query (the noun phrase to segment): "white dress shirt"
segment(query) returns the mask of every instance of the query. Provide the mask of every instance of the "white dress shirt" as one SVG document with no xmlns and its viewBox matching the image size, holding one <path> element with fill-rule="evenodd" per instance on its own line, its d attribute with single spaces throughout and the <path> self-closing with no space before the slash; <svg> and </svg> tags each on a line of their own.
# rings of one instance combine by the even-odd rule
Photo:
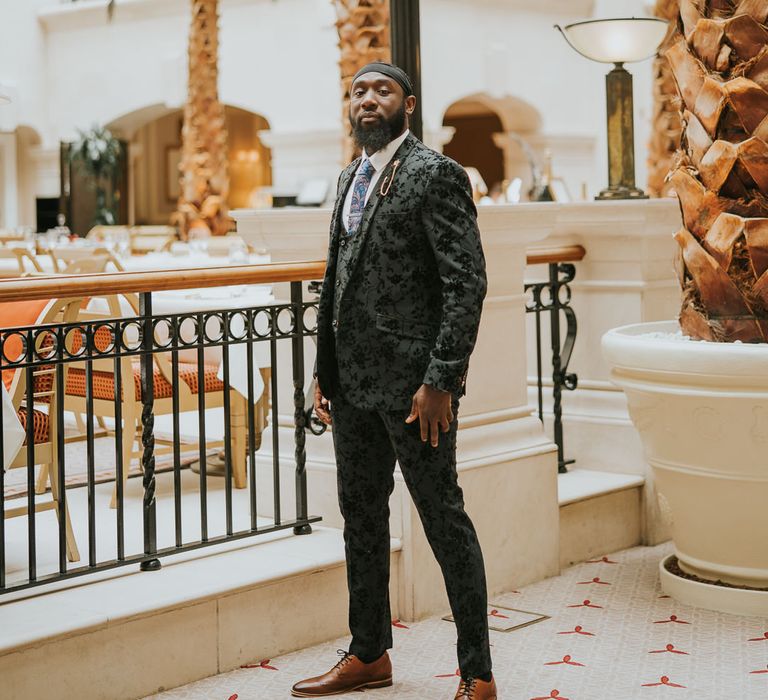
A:
<svg viewBox="0 0 768 700">
<path fill-rule="evenodd" d="M 349 216 L 351 209 L 351 203 L 354 186 L 354 180 L 362 167 L 366 160 L 370 160 L 374 168 L 374 172 L 365 197 L 365 203 L 366 205 L 372 192 L 383 171 L 389 163 L 397 150 L 404 141 L 409 133 L 407 128 L 402 134 L 390 142 L 384 147 L 369 157 L 363 149 L 361 162 L 357 170 L 347 191 L 342 214 L 342 219 L 345 230 L 348 230 Z"/>
</svg>

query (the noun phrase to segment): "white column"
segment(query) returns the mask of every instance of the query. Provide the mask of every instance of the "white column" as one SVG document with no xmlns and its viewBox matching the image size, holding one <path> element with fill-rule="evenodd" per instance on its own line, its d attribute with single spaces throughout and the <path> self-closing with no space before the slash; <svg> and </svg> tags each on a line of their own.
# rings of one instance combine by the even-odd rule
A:
<svg viewBox="0 0 768 700">
<path fill-rule="evenodd" d="M 457 464 L 469 514 L 473 517 L 484 552 L 491 594 L 550 576 L 558 572 L 559 537 L 555 447 L 544 434 L 538 420 L 532 416 L 526 393 L 524 285 L 525 250 L 550 232 L 554 221 L 545 205 L 487 207 L 481 211 L 479 220 L 487 262 L 489 286 L 476 347 L 467 381 L 468 395 L 462 400 Z M 402 541 L 399 587 L 400 615 L 403 619 L 416 619 L 448 607 L 441 576 L 399 471 L 391 503 L 391 534 Z M 330 211 L 326 210 L 241 210 L 233 212 L 240 234 L 247 240 L 268 248 L 274 261 L 325 259 Z M 310 511 L 323 516 L 325 525 L 340 527 L 342 523 L 337 504 L 335 463 L 329 434 L 319 438 L 307 436 Z M 289 359 L 285 356 L 279 369 L 281 411 L 287 413 L 292 400 Z M 285 415 L 281 435 L 282 461 L 289 465 L 293 449 L 291 416 Z M 284 487 L 289 490 L 293 476 L 288 469 L 285 475 Z M 265 470 L 272 467 L 267 451 L 262 456 Z M 287 292 L 278 285 L 275 294 L 284 299 Z"/>
<path fill-rule="evenodd" d="M 259 131 L 259 137 L 263 143 L 271 149 L 273 192 L 281 194 L 297 194 L 306 181 L 317 178 L 326 179 L 329 183 L 329 199 L 333 196 L 339 172 L 343 166 L 343 136 L 340 130 L 327 130 L 292 132 L 276 132 L 272 130 Z"/>
<path fill-rule="evenodd" d="M 423 138 L 423 143 L 433 150 L 442 153 L 445 145 L 449 143 L 453 139 L 456 130 L 455 127 L 446 126 L 442 126 L 435 129 L 424 129 Z"/>
<path fill-rule="evenodd" d="M 0 133 L 0 227 L 11 228 L 18 226 L 18 197 L 17 148 L 16 133 Z"/>
<path fill-rule="evenodd" d="M 129 161 L 128 170 L 128 223 L 131 227 L 136 224 L 137 196 L 138 192 L 137 181 L 138 170 L 142 161 L 144 154 L 144 147 L 142 143 L 131 141 L 128 144 L 128 157 Z"/>
<path fill-rule="evenodd" d="M 643 537 L 645 543 L 654 544 L 669 539 L 669 528 L 659 510 L 651 472 L 646 461 L 639 438 L 629 418 L 624 395 L 609 379 L 610 372 L 600 349 L 601 336 L 609 329 L 627 324 L 676 318 L 679 309 L 680 291 L 673 268 L 676 245 L 671 235 L 681 226 L 677 200 L 650 200 L 613 202 L 597 201 L 563 205 L 549 204 L 556 213 L 552 234 L 542 243 L 546 245 L 581 244 L 586 250 L 586 257 L 576 265 L 572 302 L 578 322 L 578 334 L 569 370 L 578 373 L 579 385 L 575 392 L 563 392 L 563 402 L 566 458 L 576 458 L 574 467 L 642 475 L 646 478 Z M 528 374 L 531 382 L 530 395 L 533 402 L 536 370 L 533 319 L 528 320 Z M 526 272 L 526 281 L 543 280 L 547 274 L 546 266 L 532 266 Z M 545 377 L 551 377 L 549 354 L 544 352 Z M 545 350 L 549 348 L 549 336 L 545 327 L 543 343 Z"/>
<path fill-rule="evenodd" d="M 37 145 L 29 150 L 29 155 L 33 171 L 32 175 L 33 197 L 57 197 L 60 193 L 60 155 L 59 148 L 45 148 Z"/>
</svg>

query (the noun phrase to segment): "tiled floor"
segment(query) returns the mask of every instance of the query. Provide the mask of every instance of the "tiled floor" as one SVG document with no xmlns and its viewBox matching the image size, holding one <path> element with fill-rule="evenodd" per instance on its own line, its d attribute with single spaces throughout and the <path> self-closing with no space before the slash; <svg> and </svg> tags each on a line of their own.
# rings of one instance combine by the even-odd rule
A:
<svg viewBox="0 0 768 700">
<path fill-rule="evenodd" d="M 646 698 L 672 698 L 704 700 L 768 700 L 768 610 L 764 618 L 737 617 L 682 605 L 662 595 L 658 584 L 658 562 L 672 548 L 668 544 L 650 548 L 639 547 L 572 567 L 559 576 L 492 599 L 497 605 L 548 614 L 550 619 L 510 633 L 490 632 L 500 700 L 630 700 Z M 367 691 L 369 698 L 412 700 L 452 699 L 457 685 L 454 625 L 436 618 L 411 625 L 395 624 L 393 658 L 396 684 L 390 689 Z M 348 638 L 339 640 L 270 660 L 256 660 L 246 667 L 154 696 L 159 700 L 277 700 L 290 697 L 290 686 L 298 679 L 325 671 L 337 660 L 336 650 L 347 646 Z M 258 620 L 254 620 L 254 634 L 258 634 Z"/>
</svg>

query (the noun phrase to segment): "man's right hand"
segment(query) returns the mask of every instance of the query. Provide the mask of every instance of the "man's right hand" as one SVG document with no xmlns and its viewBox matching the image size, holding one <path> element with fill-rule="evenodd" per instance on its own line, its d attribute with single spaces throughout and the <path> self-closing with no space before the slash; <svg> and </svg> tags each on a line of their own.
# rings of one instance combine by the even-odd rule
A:
<svg viewBox="0 0 768 700">
<path fill-rule="evenodd" d="M 319 384 L 316 381 L 315 385 L 314 398 L 314 410 L 317 416 L 325 425 L 332 425 L 332 420 L 330 412 L 330 405 L 328 400 L 322 394 Z"/>
</svg>

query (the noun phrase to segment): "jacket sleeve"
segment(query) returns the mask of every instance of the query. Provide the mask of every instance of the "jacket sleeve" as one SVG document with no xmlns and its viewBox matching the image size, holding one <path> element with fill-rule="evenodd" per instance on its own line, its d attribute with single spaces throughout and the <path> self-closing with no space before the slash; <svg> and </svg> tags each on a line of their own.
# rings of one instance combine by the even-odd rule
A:
<svg viewBox="0 0 768 700">
<path fill-rule="evenodd" d="M 430 361 L 422 382 L 443 391 L 456 392 L 463 390 L 470 355 L 475 345 L 487 283 L 484 258 L 477 221 L 477 213 L 471 194 L 469 179 L 462 167 L 452 160 L 440 158 L 434 166 L 422 199 L 422 224 L 436 260 L 438 273 L 442 284 L 442 313 L 438 335 L 430 354 Z"/>
</svg>

